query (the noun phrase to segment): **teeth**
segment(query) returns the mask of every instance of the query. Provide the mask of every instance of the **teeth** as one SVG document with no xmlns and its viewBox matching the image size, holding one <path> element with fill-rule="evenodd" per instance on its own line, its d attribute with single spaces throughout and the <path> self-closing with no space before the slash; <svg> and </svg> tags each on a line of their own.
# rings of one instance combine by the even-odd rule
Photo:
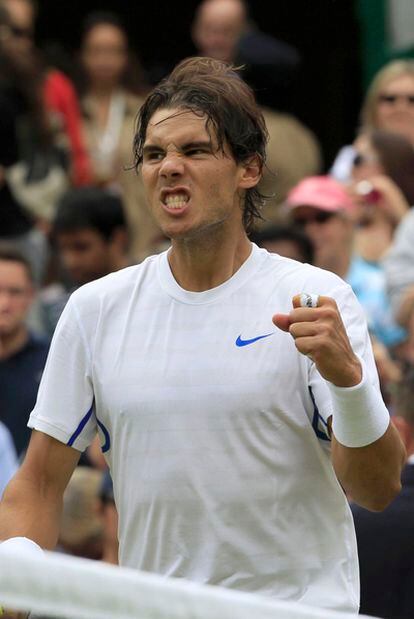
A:
<svg viewBox="0 0 414 619">
<path fill-rule="evenodd" d="M 182 208 L 184 207 L 188 200 L 188 197 L 184 194 L 171 194 L 166 197 L 165 202 L 165 203 L 168 207 L 177 209 Z"/>
</svg>

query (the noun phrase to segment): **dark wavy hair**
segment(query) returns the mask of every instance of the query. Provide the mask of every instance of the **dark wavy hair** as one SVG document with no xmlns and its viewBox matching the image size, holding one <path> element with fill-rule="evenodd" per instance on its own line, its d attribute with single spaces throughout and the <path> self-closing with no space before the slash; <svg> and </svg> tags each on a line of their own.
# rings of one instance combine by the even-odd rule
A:
<svg viewBox="0 0 414 619">
<path fill-rule="evenodd" d="M 239 76 L 238 69 L 221 61 L 200 57 L 192 57 L 179 63 L 169 76 L 160 82 L 148 96 L 138 115 L 136 132 L 134 140 L 134 159 L 136 170 L 142 164 L 143 150 L 148 124 L 155 112 L 160 109 L 176 108 L 187 109 L 196 114 L 206 118 L 206 128 L 210 136 L 212 130 L 217 140 L 219 150 L 223 152 L 227 144 L 234 159 L 238 163 L 246 162 L 251 156 L 258 155 L 262 166 L 265 164 L 268 135 L 263 115 L 257 104 L 252 90 Z M 250 230 L 256 218 L 262 219 L 261 210 L 266 197 L 254 186 L 246 190 L 243 212 L 243 222 L 246 230 Z"/>
</svg>

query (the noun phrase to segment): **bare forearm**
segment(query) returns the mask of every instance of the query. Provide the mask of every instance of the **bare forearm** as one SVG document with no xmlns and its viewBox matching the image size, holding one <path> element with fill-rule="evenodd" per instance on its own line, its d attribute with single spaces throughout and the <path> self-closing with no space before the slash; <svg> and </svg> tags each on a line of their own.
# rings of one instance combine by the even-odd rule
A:
<svg viewBox="0 0 414 619">
<path fill-rule="evenodd" d="M 332 440 L 332 461 L 337 476 L 346 493 L 359 505 L 373 511 L 381 511 L 393 500 L 400 490 L 400 477 L 405 458 L 405 451 L 398 432 L 391 423 L 383 436 L 373 443 L 364 447 L 347 447 L 339 443 L 333 435 Z"/>
<path fill-rule="evenodd" d="M 18 473 L 6 489 L 0 504 L 0 541 L 17 536 L 27 537 L 46 549 L 53 549 L 57 542 L 62 506 L 61 499 L 42 492 L 41 485 L 31 481 Z"/>
</svg>

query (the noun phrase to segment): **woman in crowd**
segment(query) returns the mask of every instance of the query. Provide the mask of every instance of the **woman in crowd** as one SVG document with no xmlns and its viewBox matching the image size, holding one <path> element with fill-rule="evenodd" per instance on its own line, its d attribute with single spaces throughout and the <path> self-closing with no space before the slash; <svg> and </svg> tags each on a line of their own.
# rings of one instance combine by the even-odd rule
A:
<svg viewBox="0 0 414 619">
<path fill-rule="evenodd" d="M 375 76 L 367 92 L 362 108 L 360 118 L 362 130 L 373 130 L 378 129 L 396 133 L 403 136 L 414 146 L 414 60 L 396 60 L 385 65 Z M 350 177 L 355 151 L 353 146 L 344 146 L 338 154 L 331 169 L 331 174 L 340 181 L 348 181 Z"/>
<path fill-rule="evenodd" d="M 131 167 L 132 157 L 132 144 L 135 117 L 142 103 L 141 95 L 145 89 L 142 75 L 139 66 L 130 50 L 126 32 L 118 17 L 109 13 L 93 13 L 88 16 L 84 24 L 80 54 L 82 74 L 80 84 L 80 90 L 85 136 L 93 170 L 94 182 L 121 192 L 125 201 L 132 234 L 132 250 L 135 258 L 149 252 L 152 244 L 159 233 L 146 208 L 142 187 Z"/>
<path fill-rule="evenodd" d="M 29 56 L 16 53 L 15 37 L 7 11 L 0 5 L 0 191 L 1 215 L 0 238 L 12 243 L 19 248 L 31 262 L 37 283 L 41 282 L 44 274 L 47 258 L 47 240 L 44 232 L 51 217 L 56 200 L 66 188 L 68 180 L 68 170 L 66 169 L 65 152 L 59 148 L 58 139 L 52 129 L 50 118 L 43 101 L 43 71 L 35 55 Z"/>
<path fill-rule="evenodd" d="M 355 210 L 354 259 L 347 278 L 375 327 L 378 343 L 390 347 L 394 355 L 401 359 L 407 359 L 407 332 L 394 321 L 389 299 L 387 295 L 382 259 L 393 242 L 395 230 L 414 203 L 414 150 L 409 141 L 400 134 L 379 130 L 366 130 L 360 134 L 354 144 L 355 152 L 352 169 L 352 180 L 348 187 L 352 197 L 357 206 Z"/>
<path fill-rule="evenodd" d="M 366 130 L 359 135 L 354 144 L 355 153 L 351 173 L 352 180 L 350 190 L 359 207 L 357 213 L 357 228 L 355 236 L 355 251 L 370 262 L 378 262 L 383 256 L 393 240 L 395 228 L 414 203 L 414 150 L 410 142 L 400 134 L 379 130 Z"/>
</svg>

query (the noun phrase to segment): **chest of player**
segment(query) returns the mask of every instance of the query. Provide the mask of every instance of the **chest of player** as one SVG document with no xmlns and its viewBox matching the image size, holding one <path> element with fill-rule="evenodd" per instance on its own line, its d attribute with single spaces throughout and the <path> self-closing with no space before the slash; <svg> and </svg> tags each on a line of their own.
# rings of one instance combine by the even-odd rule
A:
<svg viewBox="0 0 414 619">
<path fill-rule="evenodd" d="M 119 320 L 112 326 L 110 337 L 100 337 L 95 353 L 94 384 L 97 404 L 105 416 L 121 415 L 126 420 L 132 417 L 135 424 L 138 417 L 144 418 L 174 411 L 193 416 L 201 416 L 212 407 L 220 415 L 251 413 L 255 410 L 277 411 L 291 407 L 293 399 L 298 398 L 297 383 L 303 381 L 304 366 L 290 336 L 278 330 L 272 323 L 272 309 L 253 302 L 241 305 L 187 305 L 172 301 L 156 311 L 150 308 L 136 313 L 133 319 Z"/>
</svg>

